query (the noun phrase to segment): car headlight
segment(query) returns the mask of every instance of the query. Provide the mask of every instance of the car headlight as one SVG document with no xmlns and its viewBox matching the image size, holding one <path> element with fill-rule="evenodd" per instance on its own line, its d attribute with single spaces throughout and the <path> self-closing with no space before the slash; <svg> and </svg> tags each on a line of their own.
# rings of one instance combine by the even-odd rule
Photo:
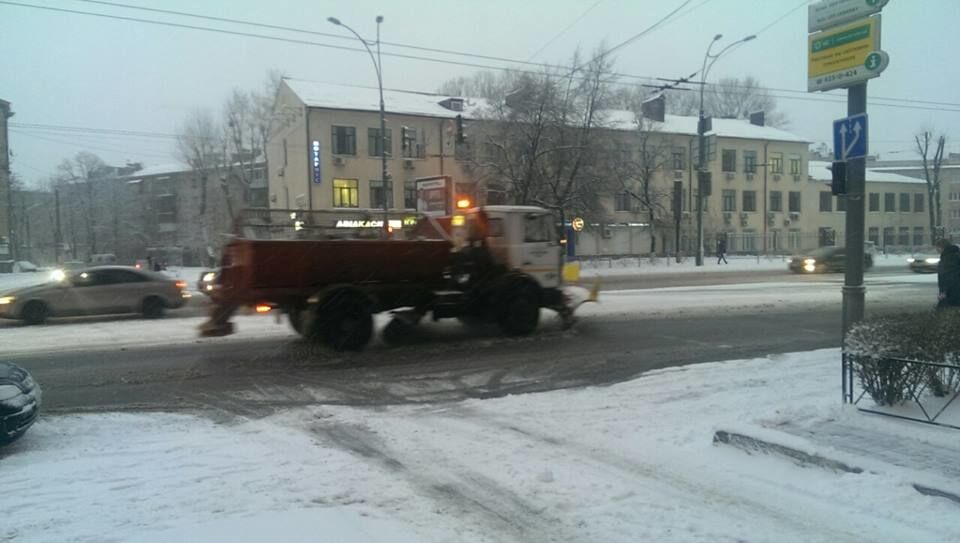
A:
<svg viewBox="0 0 960 543">
<path fill-rule="evenodd" d="M 20 396 L 22 392 L 18 386 L 12 385 L 0 385 L 0 401 L 6 401 Z"/>
<path fill-rule="evenodd" d="M 940 260 L 938 257 L 930 257 L 932 258 L 927 258 L 926 257 L 925 262 L 929 264 L 938 264 Z"/>
<path fill-rule="evenodd" d="M 816 264 L 816 260 L 811 258 L 808 258 L 803 261 L 805 265 L 811 266 Z"/>
<path fill-rule="evenodd" d="M 0 305 L 6 305 L 14 303 L 15 297 L 11 296 L 3 296 L 5 297 L 0 297 Z"/>
<path fill-rule="evenodd" d="M 910 257 L 912 258 L 907 258 L 907 262 L 911 264 L 915 262 L 916 260 L 917 259 Z"/>
<path fill-rule="evenodd" d="M 51 279 L 54 281 L 59 282 L 64 280 L 66 276 L 64 271 L 60 269 L 58 269 L 51 272 Z"/>
<path fill-rule="evenodd" d="M 201 280 L 204 282 L 212 282 L 215 278 L 216 275 L 215 272 L 208 272 L 203 275 Z"/>
</svg>

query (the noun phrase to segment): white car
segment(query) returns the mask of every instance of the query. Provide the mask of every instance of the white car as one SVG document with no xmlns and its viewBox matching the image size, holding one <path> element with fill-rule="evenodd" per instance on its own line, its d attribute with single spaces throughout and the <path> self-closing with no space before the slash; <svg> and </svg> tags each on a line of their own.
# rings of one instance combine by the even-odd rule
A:
<svg viewBox="0 0 960 543">
<path fill-rule="evenodd" d="M 0 293 L 0 318 L 19 319 L 29 324 L 41 324 L 51 317 L 104 314 L 141 313 L 148 318 L 160 318 L 165 310 L 182 307 L 190 297 L 186 282 L 171 279 L 161 274 L 123 266 L 104 266 L 84 269 L 69 273 L 55 272 L 50 282 Z"/>
</svg>

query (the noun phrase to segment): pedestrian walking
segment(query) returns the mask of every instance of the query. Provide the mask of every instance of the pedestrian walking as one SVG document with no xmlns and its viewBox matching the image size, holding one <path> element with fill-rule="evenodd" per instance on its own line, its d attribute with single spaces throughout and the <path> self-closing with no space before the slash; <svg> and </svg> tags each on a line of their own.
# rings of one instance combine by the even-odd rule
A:
<svg viewBox="0 0 960 543">
<path fill-rule="evenodd" d="M 721 262 L 721 260 L 724 264 L 728 264 L 728 262 L 725 255 L 727 250 L 726 242 L 725 238 L 722 237 L 717 239 L 717 247 L 716 251 L 717 259 L 718 266 Z"/>
<path fill-rule="evenodd" d="M 948 239 L 944 238 L 937 241 L 937 246 L 940 250 L 940 259 L 938 265 L 938 301 L 937 308 L 942 309 L 952 307 L 960 307 L 960 248 Z"/>
</svg>

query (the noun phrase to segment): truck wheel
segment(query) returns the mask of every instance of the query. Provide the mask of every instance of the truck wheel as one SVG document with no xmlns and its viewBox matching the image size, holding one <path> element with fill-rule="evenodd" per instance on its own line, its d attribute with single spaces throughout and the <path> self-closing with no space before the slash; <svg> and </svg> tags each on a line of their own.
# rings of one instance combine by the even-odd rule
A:
<svg viewBox="0 0 960 543">
<path fill-rule="evenodd" d="M 294 307 L 289 307 L 286 311 L 289 322 L 293 330 L 302 336 L 304 335 L 303 326 L 303 317 L 302 310 Z"/>
<path fill-rule="evenodd" d="M 515 336 L 531 334 L 537 327 L 539 322 L 540 308 L 537 299 L 529 289 L 521 289 L 508 297 L 502 307 L 498 320 L 499 327 L 508 335 Z"/>
<path fill-rule="evenodd" d="M 387 325 L 382 332 L 382 337 L 387 343 L 395 345 L 402 345 L 411 342 L 415 329 L 415 325 L 401 318 L 394 317 Z"/>
<path fill-rule="evenodd" d="M 333 350 L 342 351 L 346 350 L 359 351 L 363 349 L 371 339 L 373 332 L 373 318 L 368 308 L 368 304 L 359 296 L 346 293 L 336 293 L 331 296 L 329 301 L 320 305 L 316 309 L 316 321 L 313 333 Z"/>
</svg>

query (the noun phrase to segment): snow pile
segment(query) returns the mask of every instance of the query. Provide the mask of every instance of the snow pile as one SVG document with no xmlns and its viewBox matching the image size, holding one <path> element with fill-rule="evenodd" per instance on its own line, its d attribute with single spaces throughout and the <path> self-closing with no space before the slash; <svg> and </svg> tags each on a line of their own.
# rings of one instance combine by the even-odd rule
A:
<svg viewBox="0 0 960 543">
<path fill-rule="evenodd" d="M 917 493 L 911 484 L 918 482 L 958 487 L 957 479 L 931 476 L 931 457 L 911 448 L 926 443 L 950 465 L 960 453 L 955 435 L 938 429 L 860 414 L 839 406 L 839 351 L 826 350 L 758 359 L 672 368 L 615 386 L 569 390 L 449 404 L 359 408 L 324 406 L 285 412 L 266 419 L 221 425 L 183 414 L 48 416 L 6 454 L 0 474 L 0 510 L 7 511 L 0 539 L 61 542 L 137 538 L 148 541 L 207 540 L 464 541 L 960 541 L 954 502 Z M 782 457 L 747 453 L 711 442 L 717 429 L 746 433 L 865 469 L 857 474 L 795 465 Z M 800 437 L 812 431 L 840 423 L 861 431 L 839 433 L 859 454 Z M 875 439 L 887 435 L 900 445 L 884 448 L 912 462 L 904 467 L 874 456 Z"/>
</svg>

